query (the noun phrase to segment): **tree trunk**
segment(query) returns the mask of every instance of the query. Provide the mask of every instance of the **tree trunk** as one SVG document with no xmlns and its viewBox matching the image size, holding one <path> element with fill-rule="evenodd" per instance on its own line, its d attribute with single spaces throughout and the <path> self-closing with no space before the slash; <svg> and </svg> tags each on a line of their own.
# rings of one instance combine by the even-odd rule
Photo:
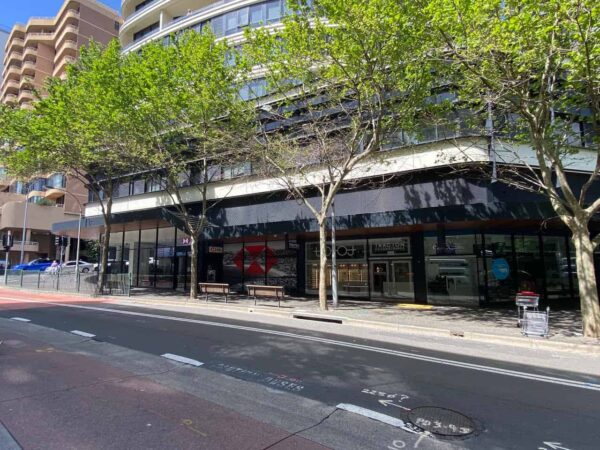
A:
<svg viewBox="0 0 600 450">
<path fill-rule="evenodd" d="M 583 327 L 583 333 L 585 337 L 600 338 L 600 306 L 594 267 L 594 246 L 590 238 L 589 230 L 584 226 L 571 229 L 573 236 L 573 242 L 575 249 L 577 276 L 578 283 Z"/>
<path fill-rule="evenodd" d="M 110 240 L 111 228 L 111 224 L 110 219 L 105 218 L 104 231 L 101 251 L 101 255 L 97 288 L 98 288 L 98 293 L 102 294 L 104 290 L 106 283 L 106 278 L 108 263 Z"/>
<path fill-rule="evenodd" d="M 190 300 L 196 300 L 198 293 L 198 245 L 199 237 L 192 234 L 191 236 L 191 267 L 190 290 Z"/>
<path fill-rule="evenodd" d="M 327 299 L 327 235 L 326 220 L 324 219 L 319 222 L 319 256 L 320 254 L 319 263 L 319 306 L 321 310 L 328 310 Z"/>
</svg>

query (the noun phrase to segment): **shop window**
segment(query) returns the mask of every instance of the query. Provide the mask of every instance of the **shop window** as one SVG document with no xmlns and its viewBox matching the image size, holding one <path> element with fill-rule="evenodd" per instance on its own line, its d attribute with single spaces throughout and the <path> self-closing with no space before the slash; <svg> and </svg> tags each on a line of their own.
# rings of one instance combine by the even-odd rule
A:
<svg viewBox="0 0 600 450">
<path fill-rule="evenodd" d="M 515 252 L 517 260 L 518 291 L 532 291 L 541 294 L 543 293 L 544 279 L 543 263 L 540 256 L 539 236 L 515 236 Z"/>
<path fill-rule="evenodd" d="M 442 239 L 438 238 L 438 236 L 429 236 L 425 237 L 425 255 L 450 255 L 475 254 L 476 239 L 474 234 L 466 234 L 464 235 L 447 235 Z"/>
<path fill-rule="evenodd" d="M 478 255 L 485 258 L 485 264 L 481 264 L 481 271 L 485 267 L 487 271 L 487 293 L 489 302 L 513 302 L 516 294 L 516 281 L 517 269 L 514 263 L 512 241 L 511 235 L 507 235 L 485 234 L 485 247 Z M 484 274 L 480 281 L 484 284 L 486 278 Z"/>
<path fill-rule="evenodd" d="M 570 298 L 570 267 L 575 266 L 575 258 L 569 259 L 567 253 L 566 242 L 565 237 L 555 236 L 543 236 L 543 250 L 544 268 L 547 298 L 550 299 Z"/>
</svg>

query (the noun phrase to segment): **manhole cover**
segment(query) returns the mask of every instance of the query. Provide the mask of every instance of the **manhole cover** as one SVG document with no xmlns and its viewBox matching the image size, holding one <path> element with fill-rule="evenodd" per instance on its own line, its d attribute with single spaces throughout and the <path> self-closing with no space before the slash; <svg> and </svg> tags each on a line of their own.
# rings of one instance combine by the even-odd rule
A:
<svg viewBox="0 0 600 450">
<path fill-rule="evenodd" d="M 455 411 L 438 407 L 418 407 L 411 410 L 408 415 L 410 421 L 415 425 L 424 430 L 437 435 L 448 436 L 465 436 L 475 432 L 475 424 L 471 419 L 464 415 Z"/>
</svg>

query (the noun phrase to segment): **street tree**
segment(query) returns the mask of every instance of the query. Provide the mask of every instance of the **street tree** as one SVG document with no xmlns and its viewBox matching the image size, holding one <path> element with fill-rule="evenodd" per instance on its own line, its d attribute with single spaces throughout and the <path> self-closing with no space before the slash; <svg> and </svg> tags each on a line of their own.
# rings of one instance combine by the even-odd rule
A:
<svg viewBox="0 0 600 450">
<path fill-rule="evenodd" d="M 260 105 L 263 125 L 258 139 L 267 174 L 277 178 L 292 196 L 302 202 L 316 219 L 319 233 L 319 304 L 321 309 L 327 310 L 327 249 L 328 215 L 337 193 L 345 187 L 369 176 L 369 169 L 390 136 L 400 130 L 414 130 L 430 94 L 433 80 L 431 60 L 427 52 L 428 32 L 421 12 L 413 3 L 394 0 L 315 0 L 314 2 L 292 1 L 287 8 L 295 13 L 286 16 L 280 29 L 247 32 L 250 44 L 244 52 L 267 80 L 270 97 Z"/>
<path fill-rule="evenodd" d="M 139 133 L 140 145 L 148 149 L 152 155 L 148 161 L 148 171 L 153 173 L 157 181 L 170 197 L 170 206 L 166 213 L 171 214 L 189 236 L 191 249 L 191 270 L 190 299 L 197 298 L 199 242 L 208 226 L 212 226 L 207 219 L 209 214 L 232 190 L 223 185 L 214 196 L 212 186 L 221 179 L 223 169 L 228 168 L 233 172 L 248 165 L 248 148 L 255 130 L 253 106 L 242 99 L 239 93 L 245 79 L 246 66 L 225 41 L 217 42 L 212 32 L 206 30 L 201 33 L 189 32 L 172 37 L 168 46 L 157 43 L 145 46 L 140 54 L 132 57 L 136 87 L 136 116 L 143 133 Z"/>
<path fill-rule="evenodd" d="M 575 253 L 584 336 L 600 338 L 600 307 L 594 269 L 594 249 L 600 242 L 600 235 L 593 236 L 590 232 L 590 221 L 600 212 L 600 198 L 591 194 L 598 185 L 600 170 L 600 5 L 594 0 L 553 0 L 542 2 L 534 0 L 433 0 L 426 2 L 417 2 L 430 16 L 433 29 L 447 58 L 447 75 L 458 86 L 461 100 L 487 115 L 487 131 L 495 141 L 494 153 L 498 163 L 494 175 L 504 182 L 522 189 L 545 195 L 556 214 L 571 232 Z M 585 166 L 589 173 L 582 183 L 566 173 L 576 164 Z"/>
<path fill-rule="evenodd" d="M 15 174 L 22 177 L 38 176 L 53 172 L 62 172 L 82 182 L 91 193 L 100 206 L 104 223 L 98 286 L 102 291 L 106 279 L 112 218 L 112 208 L 115 191 L 119 178 L 138 169 L 146 153 L 144 148 L 136 146 L 139 141 L 135 136 L 141 131 L 135 128 L 132 89 L 128 58 L 122 55 L 118 42 L 114 41 L 104 48 L 93 42 L 89 46 L 81 48 L 78 61 L 67 69 L 67 77 L 63 80 L 52 77 L 46 84 L 47 95 L 35 103 L 32 110 L 21 113 L 19 126 L 13 127 L 19 147 L 6 156 L 7 167 Z"/>
</svg>

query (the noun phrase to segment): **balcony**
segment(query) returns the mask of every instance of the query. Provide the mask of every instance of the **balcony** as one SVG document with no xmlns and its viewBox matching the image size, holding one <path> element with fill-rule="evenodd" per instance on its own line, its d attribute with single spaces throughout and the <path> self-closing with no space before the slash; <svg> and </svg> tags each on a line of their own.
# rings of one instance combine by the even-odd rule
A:
<svg viewBox="0 0 600 450">
<path fill-rule="evenodd" d="M 5 79 L 10 79 L 19 80 L 21 73 L 21 66 L 16 64 L 12 64 L 5 69 L 5 71 L 4 75 Z"/>
<path fill-rule="evenodd" d="M 35 99 L 33 91 L 29 89 L 25 89 L 21 90 L 18 96 L 18 102 L 21 103 L 27 103 L 32 101 Z"/>
<path fill-rule="evenodd" d="M 4 97 L 4 101 L 6 104 L 13 105 L 17 103 L 18 99 L 17 95 L 13 94 L 6 94 Z M 4 180 L 0 179 L 0 187 L 4 187 L 10 184 L 11 183 L 6 184 L 5 185 Z"/>
<path fill-rule="evenodd" d="M 19 84 L 16 80 L 10 79 L 8 80 L 7 80 L 4 86 L 4 91 L 7 93 L 17 93 L 19 89 Z"/>
<path fill-rule="evenodd" d="M 61 59 L 55 67 L 52 75 L 55 77 L 59 77 L 61 78 L 65 71 L 67 65 L 75 62 L 76 60 L 77 59 L 71 56 L 66 56 L 62 58 Z"/>
<path fill-rule="evenodd" d="M 56 56 L 55 61 L 59 61 L 65 56 L 69 56 L 76 57 L 78 48 L 76 41 L 72 40 L 65 40 L 59 47 L 56 52 Z"/>
<path fill-rule="evenodd" d="M 21 73 L 24 75 L 35 75 L 36 67 L 36 61 L 24 61 L 22 65 Z"/>
<path fill-rule="evenodd" d="M 23 54 L 20 52 L 9 52 L 5 58 L 5 63 L 6 65 L 10 65 L 16 63 L 20 64 L 22 62 Z"/>
<path fill-rule="evenodd" d="M 20 83 L 19 85 L 20 89 L 30 89 L 34 87 L 34 81 L 35 81 L 33 77 L 25 76 L 21 78 Z"/>
<path fill-rule="evenodd" d="M 24 49 L 23 54 L 23 60 L 35 60 L 37 56 L 37 48 L 32 46 L 29 46 Z"/>
<path fill-rule="evenodd" d="M 24 39 L 20 38 L 15 38 L 11 40 L 9 45 L 7 49 L 7 52 L 16 51 L 21 51 L 24 45 Z"/>
<path fill-rule="evenodd" d="M 56 43 L 57 47 L 61 47 L 65 38 L 72 41 L 76 41 L 77 37 L 79 31 L 77 26 L 73 25 L 67 25 L 61 32 L 57 34 Z"/>
<path fill-rule="evenodd" d="M 54 41 L 55 36 L 55 32 L 40 32 L 36 33 L 28 33 L 26 36 L 26 44 L 28 45 L 33 42 L 50 43 Z"/>
</svg>

